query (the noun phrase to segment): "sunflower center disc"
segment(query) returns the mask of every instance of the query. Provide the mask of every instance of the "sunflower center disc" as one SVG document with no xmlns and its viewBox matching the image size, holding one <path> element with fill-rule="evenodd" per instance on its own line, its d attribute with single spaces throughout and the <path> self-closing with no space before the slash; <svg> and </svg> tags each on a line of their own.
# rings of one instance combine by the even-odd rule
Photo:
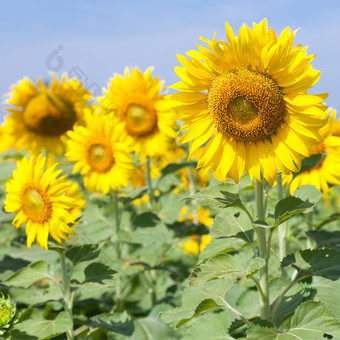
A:
<svg viewBox="0 0 340 340">
<path fill-rule="evenodd" d="M 275 82 L 264 74 L 259 72 L 244 68 L 237 68 L 237 69 L 224 73 L 217 77 L 212 83 L 209 90 L 208 99 L 210 113 L 219 131 L 230 137 L 232 137 L 239 141 L 250 142 L 254 142 L 268 138 L 277 130 L 284 121 L 286 113 L 286 106 L 280 89 Z"/>
<path fill-rule="evenodd" d="M 88 161 L 90 165 L 95 171 L 100 173 L 104 173 L 111 169 L 112 165 L 114 162 L 112 151 L 109 145 L 107 145 L 103 143 L 96 143 L 89 146 L 88 151 Z"/>
<path fill-rule="evenodd" d="M 52 137 L 59 136 L 65 133 L 66 131 L 71 130 L 77 119 L 76 114 L 71 103 L 67 102 L 57 95 L 49 95 L 45 93 L 40 93 L 29 101 L 23 113 L 23 120 L 26 127 L 31 131 L 39 135 L 48 137 L 48 136 Z"/>
<path fill-rule="evenodd" d="M 23 209 L 26 215 L 34 222 L 44 222 L 48 220 L 51 216 L 51 204 L 47 197 L 46 198 L 44 194 L 41 189 L 34 187 L 27 187 L 24 191 L 22 202 Z"/>
<path fill-rule="evenodd" d="M 149 110 L 140 105 L 132 104 L 127 107 L 126 113 L 126 128 L 128 133 L 133 136 L 145 136 L 154 131 L 157 125 L 157 116 L 154 110 Z"/>
</svg>

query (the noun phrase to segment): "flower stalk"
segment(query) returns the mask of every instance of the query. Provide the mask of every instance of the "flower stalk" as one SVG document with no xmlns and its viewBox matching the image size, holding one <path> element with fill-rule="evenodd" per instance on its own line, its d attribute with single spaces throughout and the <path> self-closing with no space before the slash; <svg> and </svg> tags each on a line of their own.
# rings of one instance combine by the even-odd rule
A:
<svg viewBox="0 0 340 340">
<path fill-rule="evenodd" d="M 269 320 L 269 295 L 268 264 L 269 256 L 267 256 L 267 252 L 269 253 L 271 249 L 267 249 L 266 229 L 261 227 L 255 227 L 256 232 L 257 234 L 258 242 L 259 256 L 265 259 L 265 266 L 261 269 L 260 274 L 260 285 L 263 293 L 260 300 L 261 310 L 261 317 L 265 320 Z M 263 184 L 256 180 L 255 198 L 256 202 L 256 206 L 257 218 L 260 222 L 265 220 L 264 197 L 264 191 Z"/>
</svg>

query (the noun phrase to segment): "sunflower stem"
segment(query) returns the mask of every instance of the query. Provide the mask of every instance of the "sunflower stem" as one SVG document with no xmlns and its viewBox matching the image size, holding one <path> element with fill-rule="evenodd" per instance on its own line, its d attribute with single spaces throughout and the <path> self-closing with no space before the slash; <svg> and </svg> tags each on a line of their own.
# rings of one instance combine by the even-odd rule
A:
<svg viewBox="0 0 340 340">
<path fill-rule="evenodd" d="M 257 233 L 259 253 L 259 256 L 265 259 L 265 266 L 261 269 L 260 274 L 260 284 L 262 289 L 263 295 L 260 296 L 261 313 L 261 317 L 265 320 L 269 320 L 269 295 L 268 272 L 268 263 L 269 257 L 266 252 L 270 252 L 270 249 L 267 249 L 266 233 L 266 229 L 261 227 L 256 227 L 255 229 Z M 256 186 L 255 193 L 257 217 L 258 220 L 263 221 L 265 220 L 264 197 L 264 191 L 263 184 L 256 180 Z"/>
<path fill-rule="evenodd" d="M 279 248 L 279 255 L 280 261 L 286 256 L 287 252 L 287 222 L 282 223 L 278 228 Z M 282 183 L 282 175 L 280 172 L 277 179 L 277 197 L 278 201 L 282 200 L 284 197 L 284 191 Z"/>
<path fill-rule="evenodd" d="M 67 333 L 67 339 L 72 340 L 74 339 L 73 332 L 73 311 L 72 313 L 73 305 L 73 297 L 70 292 L 69 278 L 66 267 L 65 250 L 58 250 L 59 257 L 62 277 L 62 290 L 64 297 L 64 301 L 63 301 L 65 311 L 69 313 L 72 323 L 72 328 Z"/>
<path fill-rule="evenodd" d="M 116 255 L 117 259 L 121 259 L 121 254 L 119 238 L 120 223 L 119 208 L 118 195 L 116 191 L 113 191 L 113 195 L 114 215 L 115 239 L 114 237 L 115 243 Z"/>
<path fill-rule="evenodd" d="M 149 200 L 151 209 L 154 210 L 155 206 L 155 200 L 154 193 L 152 185 L 151 174 L 151 161 L 149 156 L 147 156 L 146 167 L 147 165 L 147 171 L 146 178 L 148 187 L 149 195 Z"/>
</svg>

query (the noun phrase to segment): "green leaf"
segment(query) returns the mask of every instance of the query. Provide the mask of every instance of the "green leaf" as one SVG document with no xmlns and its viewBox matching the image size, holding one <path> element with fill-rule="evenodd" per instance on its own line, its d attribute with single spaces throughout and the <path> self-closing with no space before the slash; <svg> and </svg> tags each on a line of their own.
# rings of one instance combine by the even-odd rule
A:
<svg viewBox="0 0 340 340">
<path fill-rule="evenodd" d="M 244 241 L 240 239 L 228 238 L 222 238 L 220 239 L 212 239 L 210 243 L 204 248 L 203 252 L 199 255 L 199 259 L 198 263 L 200 263 L 204 262 L 213 257 L 214 257 L 219 254 L 224 253 L 230 252 L 241 248 L 241 247 L 245 245 Z"/>
<path fill-rule="evenodd" d="M 96 259 L 99 255 L 100 254 L 100 250 L 98 249 L 98 245 L 94 244 L 88 244 L 80 246 L 75 246 L 68 249 L 65 253 L 66 257 L 72 261 L 73 265 L 76 265 L 77 263 L 84 262 Z"/>
<path fill-rule="evenodd" d="M 125 312 L 121 313 L 117 313 L 113 314 L 109 313 L 105 313 L 96 315 L 87 320 L 85 323 L 91 327 L 103 327 L 113 332 L 121 334 L 128 336 L 132 336 L 134 329 L 134 325 L 132 321 L 130 316 Z"/>
<path fill-rule="evenodd" d="M 233 255 L 224 254 L 218 255 L 205 263 L 201 264 L 197 270 L 193 273 L 191 278 L 194 285 L 199 285 L 211 280 L 214 279 L 228 278 L 232 280 L 236 280 L 242 282 L 248 277 L 254 274 L 264 267 L 265 263 L 264 259 L 259 257 L 254 259 L 250 258 L 243 253 L 239 254 Z"/>
<path fill-rule="evenodd" d="M 50 278 L 47 272 L 49 267 L 45 261 L 39 261 L 29 265 L 28 267 L 21 269 L 15 273 L 3 282 L 3 284 L 10 286 L 18 287 L 22 287 L 26 288 L 36 282 L 46 278 Z"/>
<path fill-rule="evenodd" d="M 297 197 L 291 196 L 289 196 L 279 201 L 275 207 L 275 212 L 274 214 L 275 218 L 275 222 L 273 226 L 274 228 L 296 215 L 302 213 L 308 209 L 310 209 L 315 204 L 310 203 L 308 200 L 304 201 Z"/>
<path fill-rule="evenodd" d="M 10 296 L 18 303 L 26 304 L 28 306 L 40 305 L 44 304 L 49 301 L 60 301 L 63 297 L 63 296 L 59 287 L 55 285 L 50 286 L 46 288 L 44 287 L 36 287 L 34 285 L 28 288 L 10 288 Z"/>
<path fill-rule="evenodd" d="M 258 340 L 258 339 L 265 340 L 294 340 L 298 339 L 309 340 L 323 340 L 328 337 L 329 338 L 333 337 L 334 339 L 338 339 L 340 335 L 340 325 L 325 305 L 319 302 L 307 301 L 298 306 L 290 322 L 289 329 L 284 330 L 280 330 L 273 327 L 262 327 L 259 325 L 254 325 L 249 328 L 247 335 L 247 339 Z"/>
<path fill-rule="evenodd" d="M 254 234 L 252 224 L 249 218 L 246 213 L 239 208 L 230 208 L 221 210 L 216 216 L 214 220 L 210 234 L 213 238 L 230 237 L 236 237 L 240 238 L 244 240 L 249 244 L 253 244 L 253 238 Z"/>
<path fill-rule="evenodd" d="M 321 276 L 327 278 L 331 280 L 337 280 L 340 276 L 340 252 L 332 249 L 323 249 L 309 250 L 299 251 L 294 254 L 289 255 L 283 259 L 282 264 L 283 267 L 290 265 L 294 268 L 300 271 L 299 276 L 300 277 L 303 275 L 308 274 L 316 276 Z"/>
<path fill-rule="evenodd" d="M 155 214 L 151 212 L 145 212 L 143 213 L 138 215 L 133 219 L 133 223 L 134 227 L 155 227 L 158 223 L 159 225 L 160 221 L 159 217 Z"/>
<path fill-rule="evenodd" d="M 321 154 L 315 154 L 308 157 L 303 158 L 301 162 L 301 167 L 299 172 L 295 173 L 293 173 L 293 178 L 294 178 L 302 173 L 311 169 L 315 167 L 326 155 L 325 153 Z"/>
<path fill-rule="evenodd" d="M 145 318 L 140 318 L 135 321 L 135 331 L 130 339 L 133 340 L 175 340 L 176 338 L 174 331 L 157 317 L 155 316 L 149 316 Z"/>
<path fill-rule="evenodd" d="M 38 339 L 43 340 L 51 339 L 68 331 L 71 329 L 73 324 L 71 319 L 69 313 L 65 312 L 60 312 L 54 320 L 49 319 L 45 319 L 42 312 L 36 309 L 29 309 L 19 321 L 18 323 L 14 325 L 14 331 L 12 335 L 12 339 L 14 340 L 18 338 L 22 340 L 22 333 L 26 334 L 29 336 L 37 337 Z M 31 339 L 28 336 L 27 339 Z"/>
<path fill-rule="evenodd" d="M 161 317 L 165 322 L 170 323 L 172 326 L 177 327 L 189 321 L 196 316 L 200 315 L 207 310 L 212 310 L 214 303 L 216 308 L 224 308 L 225 306 L 224 298 L 226 293 L 234 284 L 232 280 L 224 279 L 210 281 L 202 285 L 195 287 L 188 287 L 183 291 L 182 300 L 182 305 L 164 313 L 161 313 Z"/>
<path fill-rule="evenodd" d="M 201 316 L 199 322 L 195 323 L 186 329 L 184 335 L 181 339 L 184 340 L 196 340 L 200 339 L 209 340 L 233 340 L 234 338 L 229 335 L 229 331 L 228 329 L 235 316 L 229 312 L 225 311 L 220 312 L 212 313 L 205 314 Z"/>
<path fill-rule="evenodd" d="M 98 262 L 99 263 L 92 263 L 88 265 L 85 269 L 84 274 L 85 272 L 85 279 L 84 283 L 91 282 L 93 282 L 101 284 L 105 284 L 104 280 L 111 280 L 114 278 L 114 274 L 117 273 L 117 272 L 106 265 Z"/>
<path fill-rule="evenodd" d="M 232 206 L 242 206 L 239 196 L 238 191 L 238 186 L 235 184 L 220 184 L 212 186 L 203 189 L 192 197 L 199 205 L 212 208 L 216 208 L 218 209 L 227 207 Z"/>
<path fill-rule="evenodd" d="M 316 297 L 317 299 L 325 304 L 330 311 L 337 319 L 340 323 L 340 280 L 333 281 L 320 277 L 314 277 L 311 286 L 317 292 Z"/>
<path fill-rule="evenodd" d="M 166 166 L 162 169 L 162 174 L 163 176 L 167 174 L 171 173 L 186 167 L 192 167 L 196 168 L 197 166 L 197 162 L 185 162 L 183 163 L 171 163 Z"/>
<path fill-rule="evenodd" d="M 311 238 L 317 243 L 317 247 L 320 248 L 326 247 L 331 248 L 336 250 L 340 250 L 340 231 L 337 231 L 329 232 L 325 230 L 312 230 L 306 232 L 307 236 Z"/>
<path fill-rule="evenodd" d="M 322 197 L 322 193 L 313 185 L 303 185 L 301 186 L 295 190 L 294 195 L 294 197 L 297 197 L 304 201 L 308 201 L 307 200 L 311 203 L 315 204 L 319 202 L 320 201 Z"/>
</svg>

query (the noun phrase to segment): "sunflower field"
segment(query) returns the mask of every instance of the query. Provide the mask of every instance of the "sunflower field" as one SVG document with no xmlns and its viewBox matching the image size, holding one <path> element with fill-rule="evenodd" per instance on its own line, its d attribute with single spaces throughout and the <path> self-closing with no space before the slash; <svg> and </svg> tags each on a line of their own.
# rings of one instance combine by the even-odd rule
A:
<svg viewBox="0 0 340 340">
<path fill-rule="evenodd" d="M 6 116 L 0 128 L 1 146 L 0 196 L 2 208 L 0 212 L 0 339 L 27 340 L 53 339 L 214 340 L 218 339 L 289 340 L 340 339 L 340 233 L 339 229 L 340 159 L 340 124 L 336 117 L 336 111 L 325 104 L 328 93 L 310 94 L 310 90 L 319 80 L 321 73 L 311 65 L 315 56 L 307 53 L 307 48 L 294 43 L 295 32 L 288 27 L 277 35 L 265 19 L 251 27 L 244 24 L 236 35 L 227 22 L 225 40 L 201 37 L 201 43 L 184 55 L 178 55 L 180 66 L 174 67 L 179 81 L 167 87 L 155 76 L 153 68 L 126 67 L 122 74 L 114 73 L 98 96 L 94 97 L 82 81 L 65 73 L 61 78 L 51 72 L 49 80 L 23 78 L 10 87 L 5 103 Z"/>
</svg>

